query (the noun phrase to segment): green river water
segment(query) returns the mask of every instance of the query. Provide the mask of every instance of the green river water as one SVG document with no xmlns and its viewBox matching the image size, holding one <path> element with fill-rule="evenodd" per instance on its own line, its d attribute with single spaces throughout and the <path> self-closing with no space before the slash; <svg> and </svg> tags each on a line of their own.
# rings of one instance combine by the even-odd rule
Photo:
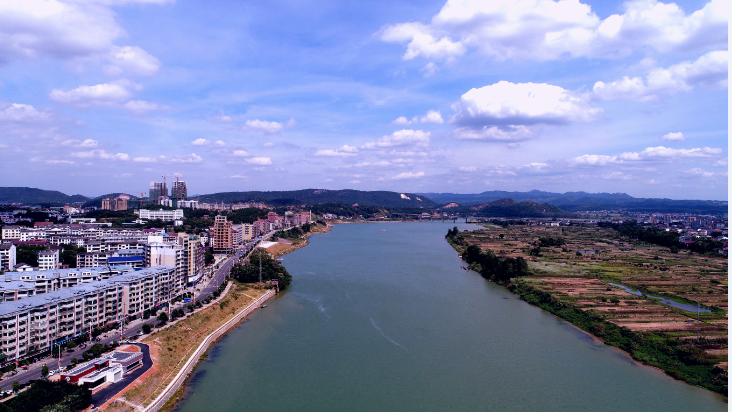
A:
<svg viewBox="0 0 732 412">
<path fill-rule="evenodd" d="M 199 364 L 176 411 L 182 412 L 205 411 L 655 411 L 727 411 L 727 403 L 718 395 L 671 379 L 661 372 L 639 365 L 617 349 L 603 346 L 569 324 L 526 303 L 503 288 L 459 267 L 464 264 L 443 237 L 453 223 L 426 223 L 337 224 L 330 233 L 310 237 L 310 244 L 284 257 L 284 264 L 295 279 L 290 287 L 230 333 L 209 351 L 208 360 Z M 459 229 L 476 228 L 462 224 Z"/>
</svg>

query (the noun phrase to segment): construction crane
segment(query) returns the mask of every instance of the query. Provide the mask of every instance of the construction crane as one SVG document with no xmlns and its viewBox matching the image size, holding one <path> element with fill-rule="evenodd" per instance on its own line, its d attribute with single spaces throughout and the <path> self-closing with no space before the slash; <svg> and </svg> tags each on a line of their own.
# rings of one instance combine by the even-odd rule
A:
<svg viewBox="0 0 732 412">
<path fill-rule="evenodd" d="M 139 197 L 140 203 L 140 209 L 142 209 L 143 205 L 143 199 L 146 192 L 142 191 L 141 192 L 137 192 L 136 190 L 132 191 L 126 191 L 126 194 L 136 193 L 134 194 L 140 193 L 140 199 Z"/>
</svg>

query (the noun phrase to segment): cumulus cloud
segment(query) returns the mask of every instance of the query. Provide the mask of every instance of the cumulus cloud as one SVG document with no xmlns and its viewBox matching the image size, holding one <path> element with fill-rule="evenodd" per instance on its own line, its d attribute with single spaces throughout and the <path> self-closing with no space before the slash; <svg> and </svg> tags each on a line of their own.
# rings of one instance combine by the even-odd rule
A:
<svg viewBox="0 0 732 412">
<path fill-rule="evenodd" d="M 132 94 L 121 81 L 114 83 L 105 83 L 92 86 L 81 86 L 75 89 L 65 91 L 58 89 L 54 89 L 49 95 L 52 100 L 64 104 L 71 105 L 83 108 L 88 108 L 94 106 L 110 107 L 118 104 L 130 98 Z"/>
<path fill-rule="evenodd" d="M 415 173 L 409 172 L 403 172 L 391 178 L 393 180 L 401 180 L 414 179 L 421 178 L 426 174 L 423 172 L 419 172 Z"/>
<path fill-rule="evenodd" d="M 241 157 L 245 157 L 250 156 L 250 154 L 244 150 L 236 150 L 232 153 L 234 156 Z"/>
<path fill-rule="evenodd" d="M 98 146 L 98 141 L 91 139 L 87 139 L 83 141 L 81 141 L 77 139 L 69 139 L 62 142 L 61 145 L 65 146 L 88 147 L 94 147 Z"/>
<path fill-rule="evenodd" d="M 478 129 L 492 125 L 502 126 L 509 125 L 530 125 L 542 123 L 549 124 L 564 124 L 572 122 L 583 122 L 595 120 L 601 114 L 602 109 L 593 107 L 584 99 L 558 86 L 541 83 L 521 83 L 515 84 L 504 80 L 492 85 L 472 89 L 463 95 L 460 101 L 452 106 L 458 113 L 453 116 L 450 123 L 463 127 Z"/>
<path fill-rule="evenodd" d="M 226 146 L 226 143 L 222 140 L 218 140 L 214 142 L 214 145 L 220 147 Z"/>
<path fill-rule="evenodd" d="M 698 168 L 693 168 L 683 172 L 685 175 L 699 177 L 705 177 L 705 178 L 714 176 L 715 174 L 716 173 L 706 171 L 702 169 Z"/>
<path fill-rule="evenodd" d="M 190 155 L 186 156 L 178 156 L 170 159 L 171 162 L 180 163 L 200 163 L 204 160 L 203 159 L 202 157 L 195 154 L 196 153 L 191 153 Z"/>
<path fill-rule="evenodd" d="M 100 59 L 108 60 L 111 64 L 108 70 L 117 73 L 123 70 L 135 74 L 149 75 L 155 72 L 160 64 L 157 59 L 136 46 L 117 47 L 112 42 L 126 33 L 116 21 L 114 11 L 109 7 L 115 4 L 134 3 L 162 3 L 166 1 L 130 0 L 121 2 L 103 1 L 94 1 L 86 2 L 59 0 L 0 1 L 0 63 L 6 63 L 14 60 L 49 57 L 65 61 L 72 61 Z"/>
<path fill-rule="evenodd" d="M 294 119 L 290 119 L 287 123 L 279 122 L 258 120 L 247 120 L 242 130 L 253 130 L 260 131 L 267 134 L 272 134 L 277 133 L 283 130 L 283 129 L 293 127 L 295 123 Z"/>
<path fill-rule="evenodd" d="M 419 130 L 404 129 L 402 130 L 396 131 L 390 135 L 383 136 L 376 141 L 367 143 L 361 146 L 362 149 L 372 149 L 393 147 L 400 146 L 404 146 L 425 147 L 429 146 L 430 138 L 430 133 Z"/>
<path fill-rule="evenodd" d="M 66 160 L 56 160 L 52 159 L 46 161 L 47 164 L 56 165 L 75 165 L 76 163 L 72 161 Z"/>
<path fill-rule="evenodd" d="M 199 138 L 191 142 L 191 145 L 198 146 L 205 146 L 211 143 L 210 142 L 210 141 L 204 138 Z"/>
<path fill-rule="evenodd" d="M 471 49 L 500 60 L 511 58 L 538 60 L 560 59 L 564 56 L 610 58 L 628 55 L 637 50 L 651 49 L 662 52 L 700 50 L 727 45 L 727 6 L 725 0 L 712 0 L 700 10 L 688 15 L 675 3 L 665 4 L 655 0 L 636 0 L 625 3 L 624 12 L 601 19 L 592 11 L 590 6 L 577 1 L 536 0 L 532 1 L 510 0 L 448 0 L 438 14 L 434 16 L 429 24 L 410 22 L 386 26 L 376 34 L 385 42 L 407 43 L 403 59 L 407 60 L 419 57 L 429 59 L 455 59 Z"/>
<path fill-rule="evenodd" d="M 596 82 L 593 88 L 594 97 L 604 100 L 611 100 L 622 99 L 640 101 L 652 101 L 684 91 L 689 91 L 698 86 L 711 89 L 722 89 L 727 88 L 728 67 L 728 50 L 708 52 L 693 62 L 687 61 L 665 68 L 655 68 L 649 71 L 645 81 L 639 77 L 630 78 L 626 76 L 622 79 L 607 83 L 600 81 Z"/>
<path fill-rule="evenodd" d="M 272 163 L 271 159 L 268 157 L 254 157 L 252 158 L 246 159 L 246 162 L 250 164 L 257 165 L 271 165 Z"/>
<path fill-rule="evenodd" d="M 686 140 L 682 132 L 672 132 L 662 136 L 661 140 L 668 141 L 684 141 Z"/>
<path fill-rule="evenodd" d="M 463 166 L 459 167 L 459 170 L 463 172 L 475 172 L 477 171 L 477 167 L 473 166 Z"/>
<path fill-rule="evenodd" d="M 351 146 L 345 145 L 340 148 L 335 150 L 329 149 L 317 150 L 314 154 L 314 156 L 335 157 L 350 157 L 358 155 L 358 148 Z"/>
<path fill-rule="evenodd" d="M 71 154 L 71 156 L 81 158 L 99 159 L 112 160 L 121 160 L 125 161 L 130 160 L 130 156 L 125 153 L 120 153 L 114 154 L 108 153 L 104 150 L 100 149 L 98 150 L 94 150 L 83 152 L 75 152 Z"/>
<path fill-rule="evenodd" d="M 35 122 L 45 120 L 49 118 L 48 114 L 38 110 L 31 105 L 15 103 L 12 104 L 0 103 L 0 121 L 17 122 Z"/>
</svg>

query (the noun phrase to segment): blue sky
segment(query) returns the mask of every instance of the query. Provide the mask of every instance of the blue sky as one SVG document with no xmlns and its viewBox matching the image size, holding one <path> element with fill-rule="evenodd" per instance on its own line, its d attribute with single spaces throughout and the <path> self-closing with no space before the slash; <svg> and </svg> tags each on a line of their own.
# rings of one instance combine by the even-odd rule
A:
<svg viewBox="0 0 732 412">
<path fill-rule="evenodd" d="M 27 186 L 95 196 L 107 192 L 147 191 L 148 183 L 166 174 L 180 174 L 193 194 L 241 190 L 282 190 L 314 188 L 474 193 L 490 190 L 622 192 L 638 197 L 726 200 L 728 195 L 727 1 L 664 3 L 652 0 L 624 2 L 534 1 L 274 1 L 266 2 L 131 0 L 0 0 L 0 170 L 3 186 Z"/>
</svg>

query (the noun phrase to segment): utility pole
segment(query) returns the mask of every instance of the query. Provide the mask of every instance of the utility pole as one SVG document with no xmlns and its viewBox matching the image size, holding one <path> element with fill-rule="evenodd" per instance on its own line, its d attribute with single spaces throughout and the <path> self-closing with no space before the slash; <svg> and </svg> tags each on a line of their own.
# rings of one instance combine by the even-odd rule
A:
<svg viewBox="0 0 732 412">
<path fill-rule="evenodd" d="M 700 338 L 700 317 L 699 310 L 700 312 L 699 302 L 697 302 L 697 342 L 699 342 Z"/>
</svg>

